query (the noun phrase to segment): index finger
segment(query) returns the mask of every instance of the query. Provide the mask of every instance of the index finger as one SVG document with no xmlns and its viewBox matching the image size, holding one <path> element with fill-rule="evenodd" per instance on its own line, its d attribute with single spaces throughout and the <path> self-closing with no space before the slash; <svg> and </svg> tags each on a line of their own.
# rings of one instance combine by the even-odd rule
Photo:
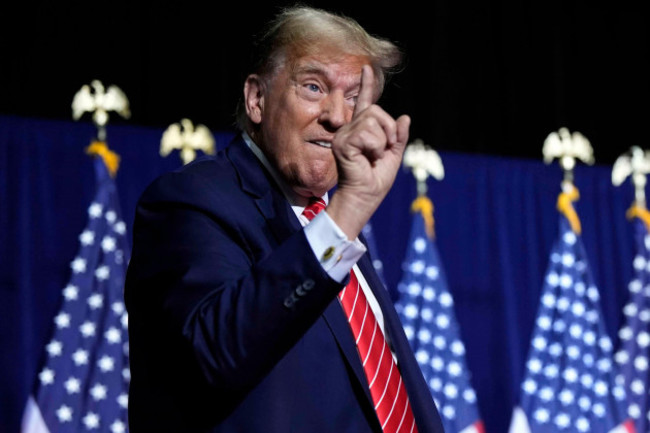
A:
<svg viewBox="0 0 650 433">
<path fill-rule="evenodd" d="M 372 105 L 374 94 L 374 73 L 372 68 L 368 65 L 363 65 L 362 70 L 360 84 L 360 88 L 353 114 L 353 118 L 357 116 L 362 111 Z"/>
</svg>

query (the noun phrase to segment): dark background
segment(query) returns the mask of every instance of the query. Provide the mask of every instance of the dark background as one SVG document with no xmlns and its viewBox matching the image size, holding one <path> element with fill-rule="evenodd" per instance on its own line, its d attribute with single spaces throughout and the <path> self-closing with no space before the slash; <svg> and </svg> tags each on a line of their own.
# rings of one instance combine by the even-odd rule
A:
<svg viewBox="0 0 650 433">
<path fill-rule="evenodd" d="M 537 2 L 467 2 L 448 0 L 429 2 L 359 2 L 335 0 L 306 2 L 354 17 L 372 33 L 394 40 L 407 54 L 406 69 L 388 84 L 382 105 L 393 115 L 409 113 L 412 117 L 411 139 L 420 138 L 437 149 L 541 159 L 543 142 L 548 134 L 563 126 L 583 134 L 593 143 L 596 164 L 610 164 L 632 145 L 646 146 L 650 71 L 648 47 L 648 15 L 640 2 L 609 2 L 598 6 L 589 1 Z M 219 131 L 232 128 L 234 108 L 240 95 L 251 36 L 284 2 L 201 2 L 190 0 L 180 2 L 128 1 L 95 2 L 62 0 L 54 2 L 27 1 L 2 9 L 0 37 L 0 114 L 71 120 L 70 102 L 78 88 L 96 78 L 121 87 L 130 99 L 132 117 L 126 121 L 113 114 L 111 122 L 163 128 L 185 117 Z"/>
</svg>

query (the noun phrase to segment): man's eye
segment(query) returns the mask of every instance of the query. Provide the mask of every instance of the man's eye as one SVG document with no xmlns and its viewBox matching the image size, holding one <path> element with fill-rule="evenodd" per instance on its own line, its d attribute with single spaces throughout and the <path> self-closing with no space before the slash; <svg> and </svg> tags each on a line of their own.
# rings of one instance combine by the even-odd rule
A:
<svg viewBox="0 0 650 433">
<path fill-rule="evenodd" d="M 310 83 L 306 85 L 307 89 L 313 92 L 318 92 L 320 91 L 320 87 L 318 85 L 311 83 Z"/>
</svg>

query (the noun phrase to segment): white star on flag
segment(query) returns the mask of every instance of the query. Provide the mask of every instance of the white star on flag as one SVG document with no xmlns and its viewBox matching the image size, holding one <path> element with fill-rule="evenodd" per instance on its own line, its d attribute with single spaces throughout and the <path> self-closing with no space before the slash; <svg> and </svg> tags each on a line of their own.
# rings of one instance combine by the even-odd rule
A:
<svg viewBox="0 0 650 433">
<path fill-rule="evenodd" d="M 91 219 L 92 218 L 99 218 L 101 215 L 103 210 L 103 206 L 101 204 L 97 203 L 93 203 L 89 206 L 88 213 Z"/>
<path fill-rule="evenodd" d="M 85 423 L 86 428 L 90 430 L 95 429 L 99 427 L 100 418 L 99 415 L 91 412 L 89 412 L 84 416 L 83 421 L 84 425 Z"/>
<path fill-rule="evenodd" d="M 72 285 L 69 285 L 64 288 L 63 294 L 64 298 L 68 301 L 75 300 L 78 298 L 78 291 L 77 287 Z"/>
<path fill-rule="evenodd" d="M 70 407 L 63 405 L 56 412 L 57 416 L 59 419 L 61 423 L 68 422 L 72 420 L 72 410 Z"/>
<path fill-rule="evenodd" d="M 54 320 L 57 327 L 60 328 L 65 328 L 69 327 L 70 323 L 70 318 L 69 314 L 62 312 L 56 316 Z"/>
<path fill-rule="evenodd" d="M 81 334 L 85 337 L 90 337 L 95 335 L 95 324 L 91 322 L 85 322 L 80 326 L 80 330 Z"/>
<path fill-rule="evenodd" d="M 71 264 L 72 269 L 74 273 L 81 273 L 86 271 L 86 260 L 82 258 L 75 258 Z"/>
<path fill-rule="evenodd" d="M 87 246 L 92 245 L 94 241 L 94 233 L 90 231 L 86 230 L 79 236 L 79 239 L 82 245 Z"/>
<path fill-rule="evenodd" d="M 82 365 L 86 364 L 88 361 L 88 352 L 82 349 L 79 349 L 73 353 L 72 357 L 75 364 L 79 366 Z"/>
<path fill-rule="evenodd" d="M 102 244 L 101 246 L 104 252 L 106 253 L 110 252 L 114 250 L 116 246 L 115 238 L 114 238 L 110 236 L 105 236 L 102 240 Z"/>
<path fill-rule="evenodd" d="M 39 374 L 39 378 L 40 380 L 42 385 L 48 385 L 53 383 L 54 377 L 54 372 L 51 370 L 46 368 Z"/>
</svg>

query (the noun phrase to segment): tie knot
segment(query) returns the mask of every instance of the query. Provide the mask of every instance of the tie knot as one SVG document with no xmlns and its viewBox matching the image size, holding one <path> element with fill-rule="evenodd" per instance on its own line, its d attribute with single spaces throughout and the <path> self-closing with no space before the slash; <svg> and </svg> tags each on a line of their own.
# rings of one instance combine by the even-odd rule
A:
<svg viewBox="0 0 650 433">
<path fill-rule="evenodd" d="M 327 206 L 322 198 L 313 197 L 303 211 L 303 215 L 310 221 L 321 211 Z"/>
</svg>

